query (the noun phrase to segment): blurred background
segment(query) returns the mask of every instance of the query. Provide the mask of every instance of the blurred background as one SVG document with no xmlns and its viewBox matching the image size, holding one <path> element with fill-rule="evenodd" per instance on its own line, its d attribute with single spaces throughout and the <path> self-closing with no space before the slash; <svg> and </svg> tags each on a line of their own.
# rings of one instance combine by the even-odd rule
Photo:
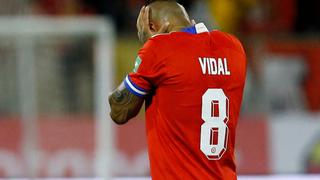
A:
<svg viewBox="0 0 320 180">
<path fill-rule="evenodd" d="M 138 42 L 135 26 L 137 15 L 145 0 L 0 0 L 0 177 L 89 177 L 105 175 L 122 176 L 149 176 L 149 167 L 147 154 L 143 112 L 126 125 L 119 127 L 113 126 L 108 116 L 107 96 L 133 68 L 137 52 L 142 45 Z M 309 174 L 320 173 L 320 9 L 320 0 L 181 0 L 180 3 L 185 6 L 191 18 L 204 23 L 212 30 L 217 29 L 234 34 L 243 42 L 248 58 L 248 72 L 243 106 L 237 132 L 237 155 L 238 171 L 240 175 L 268 174 Z"/>
</svg>

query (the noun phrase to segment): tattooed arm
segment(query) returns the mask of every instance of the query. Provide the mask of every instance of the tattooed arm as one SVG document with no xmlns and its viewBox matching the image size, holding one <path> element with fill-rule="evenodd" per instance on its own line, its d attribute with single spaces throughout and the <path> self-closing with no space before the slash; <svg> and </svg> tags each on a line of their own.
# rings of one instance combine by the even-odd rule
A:
<svg viewBox="0 0 320 180">
<path fill-rule="evenodd" d="M 139 97 L 133 94 L 128 90 L 126 88 L 123 82 L 109 97 L 109 103 L 111 107 L 111 110 L 110 115 L 113 121 L 118 124 L 125 124 L 129 120 L 137 115 L 139 112 L 143 103 L 144 99 L 143 97 Z"/>
</svg>

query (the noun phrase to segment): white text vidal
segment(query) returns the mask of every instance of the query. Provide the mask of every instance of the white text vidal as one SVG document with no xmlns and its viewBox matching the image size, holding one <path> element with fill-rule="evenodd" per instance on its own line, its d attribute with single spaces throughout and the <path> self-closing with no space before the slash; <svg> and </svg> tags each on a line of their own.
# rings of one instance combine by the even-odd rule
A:
<svg viewBox="0 0 320 180">
<path fill-rule="evenodd" d="M 229 75 L 232 73 L 228 70 L 227 59 L 228 58 L 200 58 L 199 56 L 199 61 L 202 71 L 203 74 L 214 75 Z"/>
</svg>

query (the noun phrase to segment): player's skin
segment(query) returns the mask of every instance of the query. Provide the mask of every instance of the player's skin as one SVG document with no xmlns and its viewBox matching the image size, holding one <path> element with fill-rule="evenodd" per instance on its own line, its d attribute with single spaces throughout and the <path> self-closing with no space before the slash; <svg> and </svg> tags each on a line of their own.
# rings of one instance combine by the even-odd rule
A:
<svg viewBox="0 0 320 180">
<path fill-rule="evenodd" d="M 141 10 L 137 19 L 137 28 L 139 40 L 144 43 L 150 38 L 155 35 L 165 33 L 171 33 L 169 32 L 179 31 L 184 28 L 195 24 L 195 22 L 190 20 L 186 11 L 183 6 L 180 5 L 174 2 L 159 1 L 161 2 L 155 2 L 147 6 L 143 6 Z M 110 115 L 113 121 L 118 124 L 123 124 L 127 122 L 138 114 L 144 101 L 144 97 L 139 97 L 133 94 L 125 87 L 124 83 L 121 83 L 119 87 L 109 96 L 109 103 L 111 107 Z"/>
</svg>

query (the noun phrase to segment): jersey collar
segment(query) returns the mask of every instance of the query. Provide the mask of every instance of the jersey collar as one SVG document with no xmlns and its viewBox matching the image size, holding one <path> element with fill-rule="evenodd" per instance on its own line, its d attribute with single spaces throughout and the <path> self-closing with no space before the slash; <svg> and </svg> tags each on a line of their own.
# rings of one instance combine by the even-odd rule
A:
<svg viewBox="0 0 320 180">
<path fill-rule="evenodd" d="M 193 26 L 187 27 L 183 29 L 182 28 L 182 32 L 184 32 L 192 34 L 197 34 L 205 32 L 209 32 L 207 28 L 204 24 L 205 23 L 199 23 Z"/>
</svg>

